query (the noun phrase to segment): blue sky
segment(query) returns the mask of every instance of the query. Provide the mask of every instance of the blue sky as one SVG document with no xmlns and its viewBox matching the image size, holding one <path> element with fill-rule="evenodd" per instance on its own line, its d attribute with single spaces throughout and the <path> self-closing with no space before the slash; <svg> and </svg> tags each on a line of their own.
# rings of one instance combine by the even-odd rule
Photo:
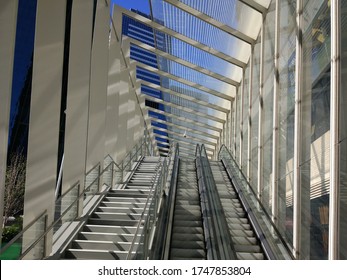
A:
<svg viewBox="0 0 347 280">
<path fill-rule="evenodd" d="M 149 2 L 149 0 L 111 0 L 112 2 L 127 9 L 133 8 L 141 11 L 148 14 L 150 13 Z"/>
</svg>

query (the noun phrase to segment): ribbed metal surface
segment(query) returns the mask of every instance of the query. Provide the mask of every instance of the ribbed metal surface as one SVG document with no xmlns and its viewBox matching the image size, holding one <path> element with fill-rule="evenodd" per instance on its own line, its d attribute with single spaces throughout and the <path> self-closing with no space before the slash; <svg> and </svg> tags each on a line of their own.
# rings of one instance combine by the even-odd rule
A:
<svg viewBox="0 0 347 280">
<path fill-rule="evenodd" d="M 194 160 L 180 160 L 176 196 L 173 223 L 169 259 L 173 260 L 186 259 L 206 259 L 206 253 L 200 203 L 200 197 L 197 182 L 196 168 Z"/>
</svg>

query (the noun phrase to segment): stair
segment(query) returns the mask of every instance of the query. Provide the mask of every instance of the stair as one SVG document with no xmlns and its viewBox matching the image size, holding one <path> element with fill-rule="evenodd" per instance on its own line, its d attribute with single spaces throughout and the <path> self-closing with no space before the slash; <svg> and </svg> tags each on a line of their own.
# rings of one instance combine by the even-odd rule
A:
<svg viewBox="0 0 347 280">
<path fill-rule="evenodd" d="M 160 157 L 144 157 L 124 188 L 122 189 L 111 189 L 91 215 L 81 230 L 65 252 L 64 259 L 76 259 L 83 260 L 90 259 L 113 260 L 124 260 L 127 258 L 132 242 L 134 242 L 133 251 L 137 249 L 140 244 L 140 235 L 135 236 L 136 230 L 140 222 L 141 216 L 146 214 L 145 206 L 156 172 L 160 165 Z M 141 234 L 143 228 L 141 224 L 139 228 Z"/>
<path fill-rule="evenodd" d="M 227 221 L 230 234 L 236 254 L 237 258 L 241 260 L 264 260 L 264 255 L 250 223 L 247 214 L 244 210 L 239 200 L 236 192 L 230 181 L 226 171 L 222 163 L 211 161 L 210 164 L 216 185 L 223 209 L 225 217 Z"/>
<path fill-rule="evenodd" d="M 169 259 L 173 260 L 190 259 L 188 260 L 201 259 L 206 259 L 206 253 L 202 220 L 200 202 L 200 198 L 198 188 L 195 161 L 193 160 L 184 160 L 180 159 L 179 166 L 175 204 L 173 222 L 170 248 Z"/>
</svg>

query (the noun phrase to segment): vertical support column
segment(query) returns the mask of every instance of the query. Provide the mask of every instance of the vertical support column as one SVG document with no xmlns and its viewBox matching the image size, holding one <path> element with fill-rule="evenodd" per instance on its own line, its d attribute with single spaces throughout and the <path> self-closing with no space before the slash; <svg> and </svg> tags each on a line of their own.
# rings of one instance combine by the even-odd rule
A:
<svg viewBox="0 0 347 280">
<path fill-rule="evenodd" d="M 38 0 L 37 5 L 36 30 L 34 49 L 33 72 L 29 130 L 25 195 L 24 202 L 24 216 L 23 227 L 26 226 L 40 215 L 46 210 L 47 212 L 47 225 L 51 224 L 54 219 L 55 191 L 58 155 L 58 148 L 62 84 L 66 7 L 66 1 L 44 0 Z M 45 256 L 51 252 L 52 242 L 52 234 L 47 234 L 45 242 Z M 24 238 L 24 246 L 27 241 L 34 237 L 29 232 Z M 30 259 L 34 256 L 28 256 Z"/>
<path fill-rule="evenodd" d="M 248 101 L 249 99 L 248 116 L 248 133 L 247 138 L 248 136 L 247 161 L 247 178 L 248 182 L 250 182 L 251 172 L 251 159 L 252 147 L 251 138 L 252 122 L 251 117 L 252 119 L 252 90 L 253 70 L 254 65 L 253 64 L 254 46 L 252 46 L 251 54 L 250 57 L 249 62 L 250 66 L 249 79 L 249 94 Z"/>
<path fill-rule="evenodd" d="M 119 55 L 120 63 L 120 67 L 121 71 L 117 76 L 117 96 L 118 102 L 117 129 L 117 135 L 115 156 L 114 159 L 117 162 L 121 162 L 124 158 L 127 152 L 126 148 L 127 148 L 126 142 L 127 136 L 127 128 L 128 108 L 127 110 L 129 87 L 128 83 L 129 81 L 129 76 L 125 58 L 127 54 L 124 55 L 124 49 L 122 49 L 122 14 L 118 8 L 118 6 L 114 5 L 112 20 L 112 32 L 120 47 L 120 57 Z M 130 49 L 129 54 L 130 56 Z"/>
<path fill-rule="evenodd" d="M 300 173 L 301 151 L 301 138 L 302 124 L 301 120 L 302 110 L 301 102 L 302 98 L 302 89 L 303 85 L 302 80 L 302 73 L 303 65 L 302 61 L 303 53 L 303 45 L 302 28 L 303 0 L 297 0 L 296 7 L 296 49 L 295 82 L 295 105 L 294 128 L 294 170 L 293 201 L 293 254 L 296 258 L 300 258 L 301 240 L 301 178 Z"/>
<path fill-rule="evenodd" d="M 229 125 L 230 128 L 228 132 L 229 142 L 228 148 L 232 153 L 233 133 L 234 128 L 233 125 L 234 113 L 233 111 L 234 105 L 236 98 L 235 96 L 234 102 L 233 100 L 230 104 Z"/>
<path fill-rule="evenodd" d="M 102 168 L 103 166 L 105 139 L 106 115 L 107 90 L 108 80 L 108 56 L 109 34 L 109 9 L 105 1 L 98 0 L 97 5 L 94 25 L 93 42 L 92 47 L 91 70 L 89 112 L 88 134 L 86 171 L 89 171 L 93 167 L 99 163 Z"/>
<path fill-rule="evenodd" d="M 117 163 L 117 153 L 118 147 L 117 142 L 120 135 L 118 132 L 118 128 L 119 102 L 120 78 L 121 72 L 121 59 L 122 61 L 121 52 L 121 46 L 115 31 L 111 28 L 109 51 L 109 61 L 108 80 L 107 99 L 106 122 L 106 132 L 105 153 L 105 157 L 108 153 Z"/>
<path fill-rule="evenodd" d="M 0 47 L 0 59 L 1 63 L 0 68 L 0 139 L 0 205 L 4 205 L 5 176 L 6 172 L 7 160 L 8 138 L 10 113 L 11 101 L 12 85 L 13 69 L 15 45 L 17 16 L 18 4 L 18 0 L 2 0 L 0 3 L 0 36 L 1 40 Z M 3 220 L 3 207 L 0 207 L 0 223 L 2 226 Z M 0 237 L 2 233 L 2 227 L 1 225 Z"/>
<path fill-rule="evenodd" d="M 260 58 L 260 67 L 259 72 L 260 70 L 259 93 L 259 107 L 258 140 L 258 169 L 257 174 L 258 178 L 257 189 L 257 195 L 260 201 L 262 197 L 263 179 L 263 127 L 263 122 L 264 116 L 263 105 L 264 81 L 264 56 L 265 50 L 264 52 L 265 40 L 265 31 L 264 27 L 265 21 L 264 14 L 263 17 L 263 21 L 261 29 L 261 35 Z"/>
<path fill-rule="evenodd" d="M 340 197 L 340 152 L 339 148 L 340 118 L 341 71 L 341 31 L 341 2 L 337 0 L 332 0 L 331 3 L 331 94 L 330 101 L 331 99 L 330 120 L 330 190 L 329 213 L 329 233 L 328 256 L 329 260 L 334 260 L 339 259 L 339 249 L 340 241 L 339 243 Z"/>
<path fill-rule="evenodd" d="M 273 139 L 272 162 L 272 198 L 272 220 L 276 226 L 277 225 L 278 219 L 278 167 L 279 159 L 278 161 L 279 139 L 279 113 L 278 109 L 279 105 L 279 96 L 280 92 L 279 87 L 279 42 L 280 34 L 279 36 L 280 28 L 280 14 L 279 16 L 280 9 L 280 5 L 279 0 L 276 0 L 275 21 L 275 35 L 274 58 L 274 80 L 273 103 Z"/>
<path fill-rule="evenodd" d="M 241 169 L 242 166 L 242 162 L 243 156 L 242 158 L 243 144 L 243 117 L 244 107 L 243 109 L 244 103 L 244 83 L 245 75 L 245 71 L 243 68 L 242 76 L 241 87 L 240 106 L 240 146 L 239 144 L 240 152 L 239 165 Z"/>
<path fill-rule="evenodd" d="M 62 193 L 65 193 L 73 185 L 78 181 L 80 182 L 80 192 L 82 192 L 85 180 L 88 122 L 89 91 L 91 59 L 92 28 L 93 24 L 93 1 L 78 0 L 74 0 L 72 8 L 70 45 L 69 66 L 69 72 L 66 115 L 65 140 L 64 147 L 64 160 Z M 82 214 L 82 205 L 79 206 L 78 215 Z M 81 32 L 81 26 L 83 26 L 83 32 Z"/>
<path fill-rule="evenodd" d="M 237 87 L 235 99 L 235 103 L 234 120 L 234 128 L 233 145 L 234 149 L 233 147 L 234 152 L 233 155 L 236 160 L 237 144 L 237 135 L 236 133 L 237 131 L 236 126 L 237 128 L 237 124 L 238 118 L 237 118 L 239 103 L 238 105 L 238 100 L 239 88 L 241 87 Z"/>
</svg>

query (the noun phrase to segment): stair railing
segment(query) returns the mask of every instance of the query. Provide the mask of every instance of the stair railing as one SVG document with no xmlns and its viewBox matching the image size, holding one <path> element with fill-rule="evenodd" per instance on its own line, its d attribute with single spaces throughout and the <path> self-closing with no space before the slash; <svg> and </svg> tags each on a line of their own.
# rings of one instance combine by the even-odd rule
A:
<svg viewBox="0 0 347 280">
<path fill-rule="evenodd" d="M 81 186 L 79 181 L 74 184 L 62 195 L 55 201 L 55 207 L 54 220 L 51 224 L 47 224 L 47 211 L 45 211 L 31 222 L 8 243 L 0 249 L 0 260 L 7 251 L 14 244 L 21 247 L 21 253 L 15 259 L 44 259 L 52 252 L 47 252 L 46 245 L 46 239 L 49 234 L 53 234 L 56 241 L 59 237 L 57 234 L 64 234 L 59 230 L 64 226 L 66 226 L 77 218 L 79 213 L 95 195 L 104 196 L 107 192 L 114 184 L 122 182 L 124 179 L 125 171 L 140 157 L 148 154 L 148 150 L 146 146 L 146 141 L 141 139 L 139 143 L 135 145 L 133 149 L 128 152 L 124 160 L 119 165 L 114 161 L 110 155 L 105 157 L 105 166 L 101 171 L 101 166 L 99 162 L 85 174 L 85 183 L 82 191 Z M 100 182 L 102 181 L 105 187 L 103 191 L 99 191 Z"/>
<path fill-rule="evenodd" d="M 144 210 L 139 220 L 127 257 L 128 260 L 133 259 L 152 259 L 157 257 L 157 252 L 153 251 L 158 249 L 153 247 L 158 246 L 158 232 L 157 227 L 162 224 L 158 221 L 162 218 L 164 206 L 166 191 L 168 184 L 170 184 L 172 166 L 174 163 L 174 157 L 177 157 L 178 149 L 178 144 L 171 153 L 170 151 L 169 156 L 162 161 L 157 169 L 156 174 L 153 176 L 151 189 L 145 204 Z M 154 243 L 157 246 L 153 246 Z"/>
<path fill-rule="evenodd" d="M 273 260 L 278 259 L 283 260 L 294 259 L 290 249 L 277 228 L 271 219 L 266 210 L 247 180 L 243 173 L 226 146 L 223 144 L 218 154 L 218 159 L 221 160 L 234 187 L 244 208 L 247 213 L 254 230 L 265 254 L 268 259 Z"/>
<path fill-rule="evenodd" d="M 166 182 L 166 186 L 164 190 L 162 204 L 155 239 L 155 250 L 152 255 L 152 259 L 160 259 L 167 260 L 169 259 L 169 255 L 171 243 L 171 239 L 173 220 L 175 201 L 177 185 L 177 181 L 179 160 L 179 144 L 175 143 L 171 148 L 169 153 L 169 157 L 170 161 L 168 167 L 168 173 Z"/>
<path fill-rule="evenodd" d="M 148 259 L 149 253 L 151 247 L 151 243 L 150 239 L 153 234 L 154 227 L 157 219 L 159 200 L 163 191 L 164 187 L 164 178 L 166 174 L 167 170 L 166 164 L 167 164 L 166 160 L 163 161 L 165 162 L 161 162 L 158 167 L 155 174 L 151 181 L 151 185 L 150 192 L 145 203 L 144 209 L 139 220 L 127 257 L 128 260 L 133 259 Z"/>
<path fill-rule="evenodd" d="M 236 259 L 236 255 L 233 246 L 229 232 L 222 205 L 218 194 L 217 189 L 204 145 L 200 145 L 200 150 L 197 146 L 197 164 L 198 182 L 202 206 L 203 220 L 207 252 L 207 258 L 213 260 L 217 260 Z"/>
</svg>

